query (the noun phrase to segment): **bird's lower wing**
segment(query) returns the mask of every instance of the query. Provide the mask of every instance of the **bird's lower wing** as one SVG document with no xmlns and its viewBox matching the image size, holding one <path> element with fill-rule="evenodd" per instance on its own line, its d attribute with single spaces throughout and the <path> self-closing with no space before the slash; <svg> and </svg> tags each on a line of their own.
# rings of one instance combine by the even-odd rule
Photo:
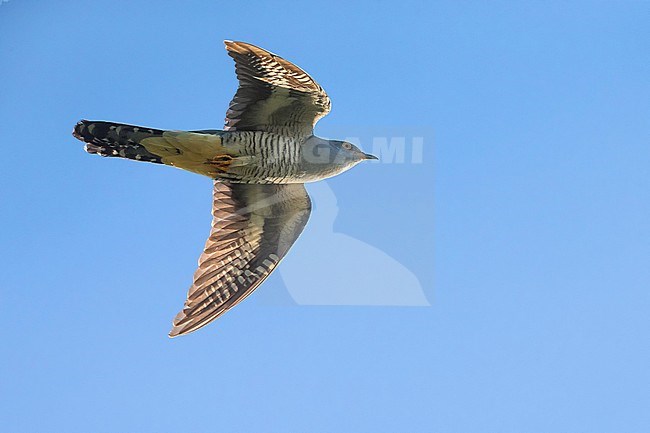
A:
<svg viewBox="0 0 650 433">
<path fill-rule="evenodd" d="M 261 284 L 275 268 L 301 233 L 309 217 L 311 203 L 303 184 L 274 185 L 268 184 L 240 184 L 215 181 L 213 200 L 213 217 L 212 229 L 187 296 L 184 308 L 174 319 L 170 337 L 190 333 L 206 325 L 240 302 Z"/>
</svg>

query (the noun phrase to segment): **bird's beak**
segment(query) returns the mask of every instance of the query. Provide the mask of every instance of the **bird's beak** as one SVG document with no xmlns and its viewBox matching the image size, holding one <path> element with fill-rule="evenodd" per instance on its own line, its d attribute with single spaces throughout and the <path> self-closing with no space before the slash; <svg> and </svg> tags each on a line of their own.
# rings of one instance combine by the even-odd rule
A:
<svg viewBox="0 0 650 433">
<path fill-rule="evenodd" d="M 369 154 L 365 154 L 364 152 L 364 156 L 366 160 L 377 160 L 380 159 L 376 156 Z"/>
</svg>

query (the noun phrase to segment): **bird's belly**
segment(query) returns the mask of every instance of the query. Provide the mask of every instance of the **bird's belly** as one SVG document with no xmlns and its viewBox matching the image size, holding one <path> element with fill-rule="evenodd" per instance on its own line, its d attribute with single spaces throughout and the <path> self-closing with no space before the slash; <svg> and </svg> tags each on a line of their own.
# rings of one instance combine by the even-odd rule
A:
<svg viewBox="0 0 650 433">
<path fill-rule="evenodd" d="M 265 163 L 263 162 L 258 164 L 233 168 L 230 172 L 237 175 L 238 182 L 247 183 L 274 184 L 303 183 L 310 181 L 306 175 L 301 171 L 299 165 L 284 161 L 276 161 L 273 163 Z"/>
<path fill-rule="evenodd" d="M 233 182 L 246 183 L 271 183 L 275 184 L 302 183 L 312 181 L 302 166 L 301 141 L 292 138 L 264 132 L 245 132 L 231 132 L 225 139 L 225 146 L 238 149 L 242 163 L 234 164 L 228 170 L 223 177 Z"/>
</svg>

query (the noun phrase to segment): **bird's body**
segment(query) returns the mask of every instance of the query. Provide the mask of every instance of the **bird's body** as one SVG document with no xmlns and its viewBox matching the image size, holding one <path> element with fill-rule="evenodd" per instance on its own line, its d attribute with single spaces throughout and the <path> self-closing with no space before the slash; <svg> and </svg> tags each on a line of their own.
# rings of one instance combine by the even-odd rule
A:
<svg viewBox="0 0 650 433">
<path fill-rule="evenodd" d="M 322 180 L 343 172 L 359 161 L 348 161 L 344 158 L 338 158 L 338 150 L 329 145 L 331 141 L 314 136 L 306 137 L 292 137 L 264 131 L 224 131 L 220 130 L 188 131 L 164 131 L 117 123 L 81 121 L 75 128 L 75 134 L 83 140 L 88 140 L 86 148 L 88 152 L 110 157 L 117 157 L 166 164 L 207 176 L 235 183 L 275 184 L 304 183 Z"/>
<path fill-rule="evenodd" d="M 80 121 L 74 128 L 73 135 L 86 143 L 86 151 L 93 154 L 169 165 L 210 177 L 215 180 L 212 230 L 202 255 L 183 310 L 175 317 L 171 337 L 191 332 L 213 320 L 248 296 L 274 269 L 304 228 L 311 209 L 310 200 L 302 184 L 324 179 L 338 174 L 367 159 L 376 159 L 347 142 L 319 138 L 313 135 L 313 124 L 330 110 L 330 101 L 323 89 L 300 68 L 273 54 L 247 43 L 226 41 L 226 48 L 235 61 L 240 86 L 230 105 L 223 130 L 173 131 L 102 121 Z"/>
</svg>

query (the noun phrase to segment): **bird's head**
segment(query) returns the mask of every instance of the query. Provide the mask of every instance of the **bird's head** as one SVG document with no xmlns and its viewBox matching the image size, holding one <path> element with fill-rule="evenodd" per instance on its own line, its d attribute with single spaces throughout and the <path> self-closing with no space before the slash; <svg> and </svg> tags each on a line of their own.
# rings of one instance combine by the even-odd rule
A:
<svg viewBox="0 0 650 433">
<path fill-rule="evenodd" d="M 378 160 L 376 156 L 365 153 L 352 143 L 346 141 L 321 139 L 316 137 L 311 137 L 305 144 L 303 150 L 303 156 L 306 162 L 313 164 L 344 166 L 350 167 L 362 161 L 369 160 Z"/>
<path fill-rule="evenodd" d="M 305 142 L 302 153 L 304 161 L 303 166 L 311 173 L 318 173 L 321 178 L 330 177 L 343 172 L 351 168 L 358 163 L 367 160 L 378 160 L 376 156 L 365 153 L 353 144 L 346 141 L 321 139 L 317 137 L 312 137 Z"/>
<path fill-rule="evenodd" d="M 373 155 L 365 153 L 352 143 L 344 141 L 333 140 L 329 140 L 334 156 L 333 163 L 341 163 L 353 165 L 362 161 L 369 160 L 377 160 L 378 158 Z"/>
</svg>

